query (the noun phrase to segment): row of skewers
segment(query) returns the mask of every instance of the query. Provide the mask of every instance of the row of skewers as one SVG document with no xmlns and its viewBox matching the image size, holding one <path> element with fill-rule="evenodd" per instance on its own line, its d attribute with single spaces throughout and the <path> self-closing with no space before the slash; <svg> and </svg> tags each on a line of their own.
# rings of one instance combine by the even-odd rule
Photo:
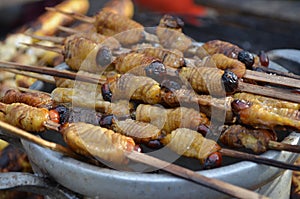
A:
<svg viewBox="0 0 300 199">
<path fill-rule="evenodd" d="M 141 150 L 139 144 L 154 148 L 166 146 L 180 155 L 199 159 L 204 168 L 213 168 L 221 165 L 223 155 L 230 155 L 232 152 L 222 148 L 217 142 L 209 138 L 214 133 L 211 120 L 224 120 L 226 125 L 218 126 L 221 136 L 218 142 L 231 147 L 246 147 L 258 154 L 272 149 L 300 151 L 295 147 L 276 142 L 277 136 L 274 131 L 277 126 L 299 130 L 299 104 L 242 92 L 238 92 L 239 85 L 249 81 L 247 68 L 257 68 L 268 63 L 263 56 L 258 57 L 227 42 L 216 40 L 208 42 L 201 46 L 194 45 L 193 41 L 182 32 L 182 20 L 168 15 L 163 17 L 154 33 L 150 33 L 140 24 L 126 17 L 104 10 L 92 18 L 75 13 L 68 13 L 56 9 L 56 11 L 93 24 L 97 32 L 84 33 L 65 27 L 59 28 L 72 34 L 65 38 L 29 35 L 35 39 L 52 41 L 62 46 L 46 47 L 39 44 L 26 44 L 36 47 L 57 52 L 63 54 L 65 63 L 76 73 L 48 69 L 5 62 L 0 63 L 4 68 L 28 70 L 32 72 L 47 73 L 55 76 L 54 82 L 57 87 L 49 94 L 38 92 L 20 92 L 16 90 L 9 90 L 1 100 L 0 106 L 1 120 L 30 132 L 42 132 L 49 128 L 61 132 L 65 141 L 73 151 L 86 157 L 96 157 L 107 163 L 121 165 L 129 161 L 127 153 Z M 70 110 L 69 104 L 94 110 L 93 121 L 78 119 Z M 298 169 L 295 167 L 282 164 L 285 168 Z M 284 86 L 292 87 L 285 82 Z M 66 78 L 80 80 L 75 81 Z"/>
</svg>

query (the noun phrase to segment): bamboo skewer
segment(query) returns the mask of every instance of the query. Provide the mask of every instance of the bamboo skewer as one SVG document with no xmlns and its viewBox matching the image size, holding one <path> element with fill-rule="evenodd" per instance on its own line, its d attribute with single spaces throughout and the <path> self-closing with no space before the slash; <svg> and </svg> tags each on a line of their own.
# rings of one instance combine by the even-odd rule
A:
<svg viewBox="0 0 300 199">
<path fill-rule="evenodd" d="M 239 198 L 268 198 L 252 191 L 227 183 L 219 180 L 206 177 L 191 170 L 178 166 L 144 154 L 140 153 L 134 151 L 126 154 L 129 159 L 162 169 L 177 176 L 181 177 L 185 179 L 204 186 L 218 191 L 231 196 Z M 0 128 L 4 129 L 14 135 L 31 142 L 43 147 L 48 148 L 55 151 L 60 152 L 69 156 L 78 159 L 82 158 L 69 149 L 58 144 L 51 142 L 45 140 L 29 133 L 23 130 L 17 128 L 2 121 L 0 121 Z"/>
<path fill-rule="evenodd" d="M 300 80 L 288 77 L 275 75 L 270 74 L 262 72 L 252 71 L 250 70 L 246 70 L 246 72 L 243 78 L 249 79 L 257 81 L 265 82 L 274 84 L 284 86 L 295 88 L 300 88 Z"/>
<path fill-rule="evenodd" d="M 300 153 L 300 146 L 298 145 L 294 145 L 283 143 L 278 142 L 270 140 L 268 143 L 268 148 L 270 149 L 277 150 L 290 151 L 288 152 Z"/>
<path fill-rule="evenodd" d="M 69 149 L 63 146 L 56 143 L 50 142 L 43 139 L 27 132 L 23 130 L 13 126 L 0 120 L 0 124 L 1 128 L 7 131 L 11 134 L 15 136 L 19 137 L 28 141 L 35 143 L 39 145 L 50 149 L 55 151 L 60 152 L 69 156 L 73 158 L 80 159 L 82 159 L 72 151 Z"/>
<path fill-rule="evenodd" d="M 45 10 L 50 11 L 56 12 L 60 12 L 61 13 L 69 16 L 74 18 L 75 19 L 88 23 L 95 23 L 95 19 L 91 17 L 89 17 L 85 15 L 79 13 L 71 12 L 66 12 L 62 10 L 51 7 L 45 7 Z"/>
<path fill-rule="evenodd" d="M 222 154 L 222 155 L 234 158 L 240 159 L 257 163 L 262 164 L 263 164 L 280 168 L 292 170 L 299 171 L 300 167 L 300 166 L 291 164 L 288 164 L 280 161 L 274 160 L 257 155 L 241 152 L 233 150 L 227 149 L 222 148 L 220 151 Z"/>
<path fill-rule="evenodd" d="M 34 90 L 29 88 L 20 87 L 17 87 L 17 91 L 18 90 L 22 92 L 38 93 L 48 94 L 50 93 L 42 91 L 38 90 Z"/>
<path fill-rule="evenodd" d="M 245 92 L 260 95 L 279 99 L 293 102 L 300 103 L 300 98 L 299 94 L 288 92 L 285 90 L 277 88 L 272 87 L 272 88 L 264 86 L 262 86 L 246 83 L 240 81 L 239 83 L 238 90 L 242 92 Z"/>
<path fill-rule="evenodd" d="M 48 46 L 37 44 L 38 43 L 32 44 L 26 43 L 22 43 L 22 44 L 27 46 L 30 47 L 35 47 L 40 48 L 44 50 L 55 52 L 59 54 L 63 54 L 63 48 L 56 46 Z"/>
<path fill-rule="evenodd" d="M 161 160 L 141 153 L 136 152 L 132 152 L 127 155 L 129 159 L 146 164 L 145 163 L 151 166 L 155 165 L 157 168 L 161 168 L 164 170 L 177 176 L 179 176 L 194 182 L 196 183 L 229 195 L 234 197 L 241 198 L 267 198 L 256 193 L 234 185 L 215 179 L 206 177 L 200 174 L 193 171 Z"/>
<path fill-rule="evenodd" d="M 35 73 L 22 71 L 13 69 L 9 70 L 11 69 L 6 69 L 6 71 L 16 74 L 18 74 L 33 78 L 40 80 L 47 83 L 54 84 L 55 84 L 55 80 L 54 80 L 53 76 L 48 76 Z"/>
<path fill-rule="evenodd" d="M 28 33 L 26 33 L 26 35 L 32 37 L 34 39 L 36 39 L 42 41 L 48 41 L 52 42 L 56 44 L 63 44 L 63 43 L 65 39 L 64 37 L 48 36 L 44 36 L 36 35 Z M 26 46 L 27 44 L 27 46 L 31 44 L 29 43 L 25 43 Z M 40 45 L 43 46 L 45 45 Z M 58 47 L 57 45 L 56 47 Z"/>
<path fill-rule="evenodd" d="M 14 69 L 32 72 L 49 75 L 57 77 L 65 78 L 75 80 L 91 83 L 98 84 L 102 84 L 106 83 L 106 79 L 97 78 L 81 74 L 69 71 L 64 71 L 53 68 L 43 67 L 24 65 L 16 63 L 10 62 L 0 61 L 0 68 L 5 69 L 10 69 L 8 70 Z"/>
<path fill-rule="evenodd" d="M 264 67 L 258 66 L 260 67 L 256 67 L 255 70 L 258 70 L 259 68 L 259 71 L 264 72 L 269 74 L 273 74 L 277 75 L 291 78 L 300 80 L 300 76 L 293 73 L 280 71 L 273 69 L 265 67 Z"/>
<path fill-rule="evenodd" d="M 63 26 L 59 26 L 58 28 L 59 30 L 67 33 L 74 34 L 78 33 L 81 31 L 75 30 L 75 29 Z"/>
</svg>

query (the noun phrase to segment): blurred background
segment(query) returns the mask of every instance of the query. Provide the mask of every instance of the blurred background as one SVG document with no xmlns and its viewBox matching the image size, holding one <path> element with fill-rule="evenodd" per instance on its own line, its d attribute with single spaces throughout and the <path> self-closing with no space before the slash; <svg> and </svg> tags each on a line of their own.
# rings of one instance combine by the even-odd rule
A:
<svg viewBox="0 0 300 199">
<path fill-rule="evenodd" d="M 134 0 L 135 8 L 135 12 L 134 19 L 146 26 L 153 26 L 157 25 L 162 14 L 169 13 L 181 17 L 185 23 L 184 32 L 197 41 L 203 42 L 214 39 L 225 40 L 236 44 L 247 50 L 254 52 L 282 48 L 293 48 L 300 49 L 300 1 L 278 0 L 254 0 L 250 1 L 234 0 Z M 0 5 L 0 21 L 1 29 L 0 36 L 2 38 L 24 24 L 28 23 L 44 12 L 44 7 L 58 4 L 61 0 L 1 0 Z M 90 10 L 88 15 L 93 15 L 108 1 L 104 0 L 90 0 Z"/>
</svg>

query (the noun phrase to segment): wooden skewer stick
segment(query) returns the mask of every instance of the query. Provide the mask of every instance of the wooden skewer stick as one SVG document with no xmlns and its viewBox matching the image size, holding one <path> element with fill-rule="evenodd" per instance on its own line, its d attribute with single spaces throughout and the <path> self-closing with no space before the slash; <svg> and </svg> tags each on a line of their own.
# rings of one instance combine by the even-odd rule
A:
<svg viewBox="0 0 300 199">
<path fill-rule="evenodd" d="M 196 183 L 207 187 L 218 191 L 229 195 L 234 197 L 241 198 L 267 198 L 267 197 L 259 195 L 259 194 L 231 184 L 215 179 L 206 177 L 200 174 L 193 171 L 167 162 L 156 158 L 154 157 L 133 151 L 133 152 L 126 154 L 129 159 L 162 169 L 177 176 L 179 176 Z"/>
<path fill-rule="evenodd" d="M 44 37 L 44 36 L 33 35 L 27 34 L 27 35 L 32 37 L 32 38 L 44 41 L 44 40 L 49 41 L 63 45 L 64 43 L 64 39 L 66 39 L 62 37 L 48 36 Z M 35 43 L 36 44 L 21 43 L 24 45 L 37 48 L 46 50 L 56 52 L 60 52 L 61 50 L 61 54 L 64 54 L 61 46 L 53 47 L 49 47 Z M 114 56 L 120 55 L 131 52 L 132 50 L 128 48 L 120 48 L 117 50 L 113 50 L 112 52 Z"/>
<path fill-rule="evenodd" d="M 50 11 L 56 12 L 60 12 L 61 13 L 69 16 L 74 18 L 75 19 L 88 23 L 95 23 L 95 19 L 91 17 L 89 17 L 85 15 L 79 13 L 71 12 L 67 12 L 51 7 L 45 7 L 45 10 Z"/>
<path fill-rule="evenodd" d="M 90 158 L 88 158 L 78 155 L 68 148 L 56 143 L 45 140 L 39 137 L 25 131 L 7 123 L 0 120 L 0 126 L 1 130 L 4 130 L 8 132 L 12 135 L 23 139 L 36 144 L 42 147 L 50 149 L 54 151 L 56 151 L 66 155 L 70 157 L 81 161 L 85 161 L 94 165 L 101 165 L 97 160 Z M 45 126 L 49 127 L 53 130 L 58 131 L 58 124 L 54 123 L 50 121 L 45 122 Z"/>
<path fill-rule="evenodd" d="M 46 10 L 51 11 L 57 12 L 74 18 L 75 19 L 88 23 L 94 24 L 96 21 L 96 19 L 95 18 L 86 16 L 78 13 L 70 12 L 66 12 L 59 9 L 55 8 L 46 7 Z M 145 31 L 144 32 L 144 36 L 146 41 L 154 43 L 159 43 L 159 39 L 156 36 Z"/>
<path fill-rule="evenodd" d="M 33 93 L 39 93 L 48 94 L 50 93 L 38 90 L 34 90 L 29 88 L 20 87 L 17 87 L 17 91 L 18 90 L 22 92 Z"/>
<path fill-rule="evenodd" d="M 179 176 L 188 180 L 221 192 L 237 198 L 261 198 L 265 199 L 266 197 L 252 191 L 224 182 L 219 180 L 206 177 L 199 174 L 191 170 L 175 165 L 169 163 L 153 157 L 140 153 L 134 151 L 127 154 L 127 157 L 132 160 L 139 162 L 162 169 L 177 176 Z M 82 158 L 69 149 L 58 144 L 51 142 L 45 140 L 13 126 L 2 121 L 0 121 L 0 127 L 14 135 L 31 142 L 43 147 L 65 154 L 73 158 L 80 159 Z"/>
<path fill-rule="evenodd" d="M 300 166 L 291 164 L 289 164 L 279 161 L 267 158 L 261 156 L 237 151 L 233 150 L 227 149 L 222 148 L 220 151 L 222 154 L 222 155 L 234 158 L 242 159 L 248 161 L 254 162 L 256 163 L 263 164 L 280 168 L 285 169 L 300 171 Z"/>
<path fill-rule="evenodd" d="M 246 72 L 243 78 L 249 79 L 257 81 L 265 82 L 273 84 L 285 86 L 295 88 L 300 88 L 300 80 L 288 77 L 281 76 L 269 74 L 268 73 L 246 70 Z"/>
<path fill-rule="evenodd" d="M 275 98 L 279 99 L 293 102 L 300 103 L 300 95 L 295 93 L 292 93 L 282 89 L 272 87 L 272 88 L 269 87 L 256 85 L 242 82 L 239 82 L 238 90 L 242 92 L 245 92 L 260 95 Z"/>
<path fill-rule="evenodd" d="M 106 79 L 103 79 L 85 75 L 69 71 L 64 71 L 53 68 L 34 66 L 24 65 L 12 62 L 10 62 L 0 61 L 0 68 L 7 69 L 14 69 L 32 72 L 49 75 L 57 77 L 65 78 L 75 80 L 91 83 L 96 84 L 102 84 L 106 83 Z"/>
<path fill-rule="evenodd" d="M 36 43 L 32 44 L 27 43 L 23 43 L 21 44 L 25 45 L 29 47 L 34 47 L 49 51 L 55 52 L 59 54 L 63 54 L 63 52 L 64 52 L 62 47 L 54 46 L 49 46 L 41 45 Z"/>
<path fill-rule="evenodd" d="M 80 33 L 81 32 L 75 29 L 63 26 L 59 26 L 58 29 L 59 30 L 67 33 L 72 34 Z"/>
<path fill-rule="evenodd" d="M 57 44 L 63 44 L 65 39 L 64 37 L 48 36 L 43 36 L 37 35 L 26 33 L 26 35 L 38 40 L 45 41 L 50 41 Z M 28 43 L 24 44 L 27 45 L 27 46 L 31 44 L 26 44 Z"/>
<path fill-rule="evenodd" d="M 269 141 L 268 144 L 268 148 L 270 149 L 277 150 L 281 150 L 288 151 L 296 153 L 300 153 L 300 146 L 298 145 L 294 145 L 283 143 L 278 142 L 274 141 Z"/>
<path fill-rule="evenodd" d="M 83 159 L 74 153 L 74 152 L 67 148 L 63 146 L 56 143 L 50 142 L 43 139 L 39 137 L 29 133 L 23 130 L 4 122 L 0 120 L 0 125 L 1 129 L 3 129 L 7 131 L 11 134 L 15 136 L 19 137 L 28 141 L 35 143 L 39 145 L 50 149 L 55 151 L 60 152 L 69 156 L 73 158 L 79 159 Z"/>
<path fill-rule="evenodd" d="M 18 74 L 33 78 L 40 80 L 47 83 L 54 84 L 55 84 L 55 80 L 54 80 L 53 76 L 48 76 L 35 73 L 22 71 L 13 69 L 9 70 L 11 69 L 5 69 L 5 70 L 15 74 Z"/>
<path fill-rule="evenodd" d="M 259 70 L 259 72 L 263 72 L 271 74 L 273 74 L 277 75 L 291 78 L 300 80 L 300 76 L 290 72 L 286 72 L 277 70 L 270 68 L 259 66 L 258 65 L 255 69 L 256 71 Z"/>
</svg>

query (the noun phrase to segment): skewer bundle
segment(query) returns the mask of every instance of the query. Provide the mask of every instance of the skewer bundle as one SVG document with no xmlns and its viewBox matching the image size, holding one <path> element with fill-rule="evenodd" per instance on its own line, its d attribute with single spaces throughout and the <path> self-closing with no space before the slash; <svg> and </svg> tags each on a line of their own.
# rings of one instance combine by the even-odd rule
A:
<svg viewBox="0 0 300 199">
<path fill-rule="evenodd" d="M 201 47 L 194 45 L 190 38 L 182 33 L 182 25 L 178 19 L 166 15 L 160 22 L 155 34 L 148 33 L 144 27 L 130 19 L 106 10 L 102 10 L 93 18 L 74 13 L 69 14 L 63 11 L 55 9 L 62 13 L 95 25 L 96 33 L 75 33 L 65 38 L 32 36 L 36 39 L 52 40 L 62 46 L 46 47 L 41 45 L 29 44 L 32 46 L 54 51 L 62 54 L 67 65 L 71 68 L 72 72 L 65 71 L 61 72 L 54 69 L 48 68 L 42 71 L 33 66 L 29 67 L 12 63 L 4 62 L 0 63 L 2 67 L 54 75 L 57 88 L 51 92 L 51 100 L 45 102 L 51 104 L 47 108 L 63 103 L 93 109 L 102 114 L 99 120 L 100 128 L 82 122 L 69 124 L 65 120 L 60 128 L 54 125 L 56 130 L 60 131 L 69 147 L 77 153 L 86 156 L 96 156 L 102 160 L 118 164 L 127 162 L 125 153 L 133 151 L 135 144 L 145 144 L 151 147 L 155 141 L 166 146 L 180 155 L 199 159 L 201 164 L 209 168 L 221 165 L 222 154 L 232 156 L 233 152 L 222 149 L 216 141 L 203 137 L 212 133 L 210 129 L 210 119 L 215 119 L 215 109 L 226 123 L 226 126 L 218 127 L 223 130 L 221 142 L 234 147 L 246 147 L 251 149 L 256 153 L 261 153 L 280 146 L 282 150 L 297 150 L 290 146 L 283 146 L 276 142 L 276 137 L 273 133 L 277 126 L 286 127 L 300 130 L 299 104 L 272 98 L 251 95 L 243 92 L 241 85 L 248 85 L 250 81 L 254 81 L 253 87 L 263 86 L 267 79 L 253 77 L 247 68 L 261 65 L 257 56 L 245 51 L 234 45 L 221 41 L 211 41 L 206 43 Z M 10 107 L 16 108 L 22 106 L 22 110 L 34 113 L 33 109 L 16 103 L 30 103 L 26 98 L 34 99 L 35 95 L 19 94 L 9 91 L 1 100 L 0 106 L 3 120 L 25 130 L 32 131 L 45 131 L 44 127 L 51 128 L 51 123 L 46 120 L 54 120 L 48 115 L 39 123 L 38 130 L 34 128 L 26 128 L 28 120 L 24 123 L 17 121 L 21 116 L 14 113 Z M 272 81 L 266 82 L 292 87 L 293 85 L 284 83 L 290 79 L 285 79 L 284 82 Z M 269 95 L 280 92 L 279 88 L 272 87 L 273 91 Z M 289 94 L 293 96 L 288 100 L 299 102 L 294 94 Z M 100 140 L 104 142 L 98 147 L 94 140 Z M 23 113 L 21 117 L 33 117 Z M 293 169 L 286 164 L 282 167 Z M 99 132 L 105 137 L 97 137 Z M 62 123 L 59 117 L 56 122 Z M 41 100 L 45 96 L 38 96 Z M 47 109 L 42 109 L 49 114 Z M 123 34 L 124 29 L 128 31 Z M 277 164 L 268 163 L 273 166 Z M 187 42 L 178 42 L 183 40 Z"/>
</svg>

